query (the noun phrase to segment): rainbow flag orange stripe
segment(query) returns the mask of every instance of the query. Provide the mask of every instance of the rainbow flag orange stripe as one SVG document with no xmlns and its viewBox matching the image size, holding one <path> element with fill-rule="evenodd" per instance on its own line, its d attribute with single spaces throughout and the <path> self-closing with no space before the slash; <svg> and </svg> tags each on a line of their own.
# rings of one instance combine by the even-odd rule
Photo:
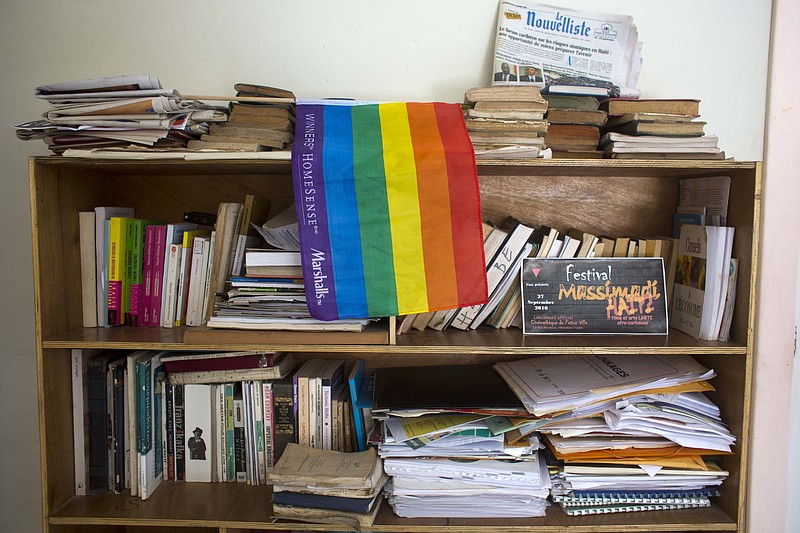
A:
<svg viewBox="0 0 800 533">
<path fill-rule="evenodd" d="M 303 272 L 308 306 L 313 317 L 324 320 L 383 317 L 474 305 L 487 302 L 487 292 L 478 181 L 474 155 L 459 104 L 438 103 L 367 103 L 348 101 L 298 101 L 292 160 L 295 198 L 299 223 Z"/>
</svg>

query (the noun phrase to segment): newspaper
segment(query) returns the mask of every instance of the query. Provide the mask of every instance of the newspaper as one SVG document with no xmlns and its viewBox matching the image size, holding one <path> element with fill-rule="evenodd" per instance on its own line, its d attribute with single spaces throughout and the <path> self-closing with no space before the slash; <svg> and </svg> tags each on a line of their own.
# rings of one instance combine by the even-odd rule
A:
<svg viewBox="0 0 800 533">
<path fill-rule="evenodd" d="M 522 4 L 500 1 L 499 8 L 492 78 L 492 85 L 533 83 L 543 87 L 543 93 L 560 92 L 606 96 L 638 96 L 636 85 L 641 65 L 641 44 L 638 40 L 638 30 L 629 16 L 580 11 L 541 4 Z M 588 87 L 582 92 L 576 87 Z"/>
</svg>

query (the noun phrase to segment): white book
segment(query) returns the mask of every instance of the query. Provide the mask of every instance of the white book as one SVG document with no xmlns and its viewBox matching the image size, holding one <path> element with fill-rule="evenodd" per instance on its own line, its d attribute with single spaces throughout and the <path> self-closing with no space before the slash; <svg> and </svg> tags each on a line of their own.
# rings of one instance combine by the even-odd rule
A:
<svg viewBox="0 0 800 533">
<path fill-rule="evenodd" d="M 185 384 L 184 389 L 184 400 L 186 436 L 185 453 L 185 482 L 212 482 L 213 444 L 213 418 L 211 390 L 211 384 Z"/>
<path fill-rule="evenodd" d="M 162 308 L 162 327 L 171 328 L 175 326 L 175 321 L 177 306 L 179 275 L 181 269 L 182 251 L 182 246 L 179 244 L 168 244 L 167 262 L 165 264 L 164 288 Z"/>
<path fill-rule="evenodd" d="M 95 207 L 95 254 L 96 282 L 97 322 L 98 326 L 108 326 L 108 305 L 107 290 L 108 292 L 107 263 L 108 255 L 105 228 L 105 221 L 110 220 L 111 217 L 135 217 L 135 209 L 128 207 Z"/>
<path fill-rule="evenodd" d="M 265 453 L 266 449 L 264 439 L 264 410 L 263 387 L 261 381 L 252 381 L 252 387 L 254 422 L 254 431 L 255 449 L 254 449 L 257 466 L 257 484 L 266 484 L 266 457 Z"/>
<path fill-rule="evenodd" d="M 209 244 L 205 251 L 207 257 L 204 263 L 204 267 L 202 277 L 204 281 L 201 290 L 201 296 L 198 300 L 197 319 L 198 323 L 194 325 L 201 325 L 207 321 L 209 315 L 206 312 L 208 308 L 209 302 L 215 298 L 215 294 L 212 281 L 214 258 L 217 252 L 216 245 L 219 236 L 216 231 L 212 231 Z"/>
<path fill-rule="evenodd" d="M 200 325 L 199 316 L 199 310 L 202 305 L 208 262 L 208 255 L 210 247 L 210 237 L 204 236 L 194 238 L 192 250 L 192 256 L 190 273 L 188 283 L 188 292 L 185 323 L 189 326 L 196 326 Z"/>
<path fill-rule="evenodd" d="M 144 427 L 139 426 L 137 433 L 137 445 L 140 487 L 139 497 L 143 500 L 148 499 L 160 484 L 163 478 L 163 462 L 162 455 L 164 451 L 161 438 L 163 422 L 162 415 L 162 405 L 164 401 L 162 383 L 165 377 L 163 366 L 160 359 L 163 352 L 147 352 L 144 356 L 136 360 L 138 371 L 147 370 L 147 375 L 143 377 L 148 381 L 145 391 L 138 385 L 137 409 L 145 408 Z M 138 419 L 143 418 L 139 414 Z"/>
<path fill-rule="evenodd" d="M 163 252 L 164 256 L 163 264 L 164 268 L 164 274 L 162 277 L 162 288 L 161 292 L 162 304 L 162 320 L 161 327 L 171 327 L 174 325 L 175 307 L 175 300 L 177 297 L 178 267 L 182 249 L 183 234 L 188 231 L 197 229 L 197 224 L 186 222 L 169 224 L 166 226 L 165 247 Z M 168 277 L 170 274 L 170 259 L 176 263 L 171 267 L 175 269 L 172 281 Z M 172 259 L 175 253 L 172 247 L 177 244 L 177 250 L 176 259 Z M 172 323 L 168 322 L 166 315 L 170 314 Z M 171 312 L 169 309 L 169 301 L 173 302 Z M 172 287 L 172 294 L 167 293 L 170 287 Z"/>
<path fill-rule="evenodd" d="M 486 271 L 488 294 L 490 298 L 497 289 L 505 274 L 513 264 L 524 248 L 527 241 L 533 232 L 534 228 L 518 222 L 511 231 L 492 260 Z M 478 314 L 485 304 L 482 304 L 461 308 L 451 321 L 451 325 L 459 329 L 466 330 Z"/>
<path fill-rule="evenodd" d="M 128 414 L 127 423 L 127 435 L 126 452 L 128 449 L 129 465 L 126 471 L 130 474 L 130 488 L 131 496 L 138 496 L 140 493 L 141 482 L 139 462 L 139 455 L 137 451 L 137 430 L 136 426 L 138 409 L 137 402 L 136 362 L 149 355 L 148 350 L 140 350 L 128 355 L 127 358 L 127 379 L 126 383 Z"/>
</svg>

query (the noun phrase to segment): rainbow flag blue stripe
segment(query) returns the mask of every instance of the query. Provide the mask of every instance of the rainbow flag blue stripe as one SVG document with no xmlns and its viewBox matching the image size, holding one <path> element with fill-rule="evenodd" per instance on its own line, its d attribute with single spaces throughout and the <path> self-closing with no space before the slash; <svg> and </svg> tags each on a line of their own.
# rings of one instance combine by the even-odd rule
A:
<svg viewBox="0 0 800 533">
<path fill-rule="evenodd" d="M 487 300 L 479 189 L 474 155 L 459 104 L 438 103 L 366 103 L 347 101 L 298 101 L 292 163 L 305 287 L 310 313 L 321 320 L 392 316 L 480 304 Z"/>
</svg>

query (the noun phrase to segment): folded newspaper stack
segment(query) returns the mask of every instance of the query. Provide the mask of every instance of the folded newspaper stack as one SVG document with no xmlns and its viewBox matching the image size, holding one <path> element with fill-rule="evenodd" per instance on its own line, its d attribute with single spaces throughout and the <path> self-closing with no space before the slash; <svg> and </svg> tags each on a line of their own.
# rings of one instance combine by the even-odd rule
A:
<svg viewBox="0 0 800 533">
<path fill-rule="evenodd" d="M 632 17 L 628 16 L 567 9 L 534 3 L 519 3 L 502 1 L 499 6 L 498 22 L 493 63 L 493 84 L 536 84 L 542 86 L 542 94 L 574 94 L 600 97 L 619 96 L 638 97 L 636 86 L 641 66 L 641 44 Z"/>
<path fill-rule="evenodd" d="M 34 96 L 50 103 L 51 109 L 43 113 L 43 119 L 15 125 L 17 137 L 22 140 L 43 139 L 53 153 L 60 154 L 68 149 L 83 148 L 121 147 L 130 145 L 165 148 L 186 146 L 187 142 L 207 132 L 209 123 L 227 120 L 228 116 L 224 108 L 210 106 L 197 101 L 183 99 L 177 91 L 164 89 L 157 78 L 146 75 L 126 75 L 43 85 L 34 90 Z"/>
</svg>

